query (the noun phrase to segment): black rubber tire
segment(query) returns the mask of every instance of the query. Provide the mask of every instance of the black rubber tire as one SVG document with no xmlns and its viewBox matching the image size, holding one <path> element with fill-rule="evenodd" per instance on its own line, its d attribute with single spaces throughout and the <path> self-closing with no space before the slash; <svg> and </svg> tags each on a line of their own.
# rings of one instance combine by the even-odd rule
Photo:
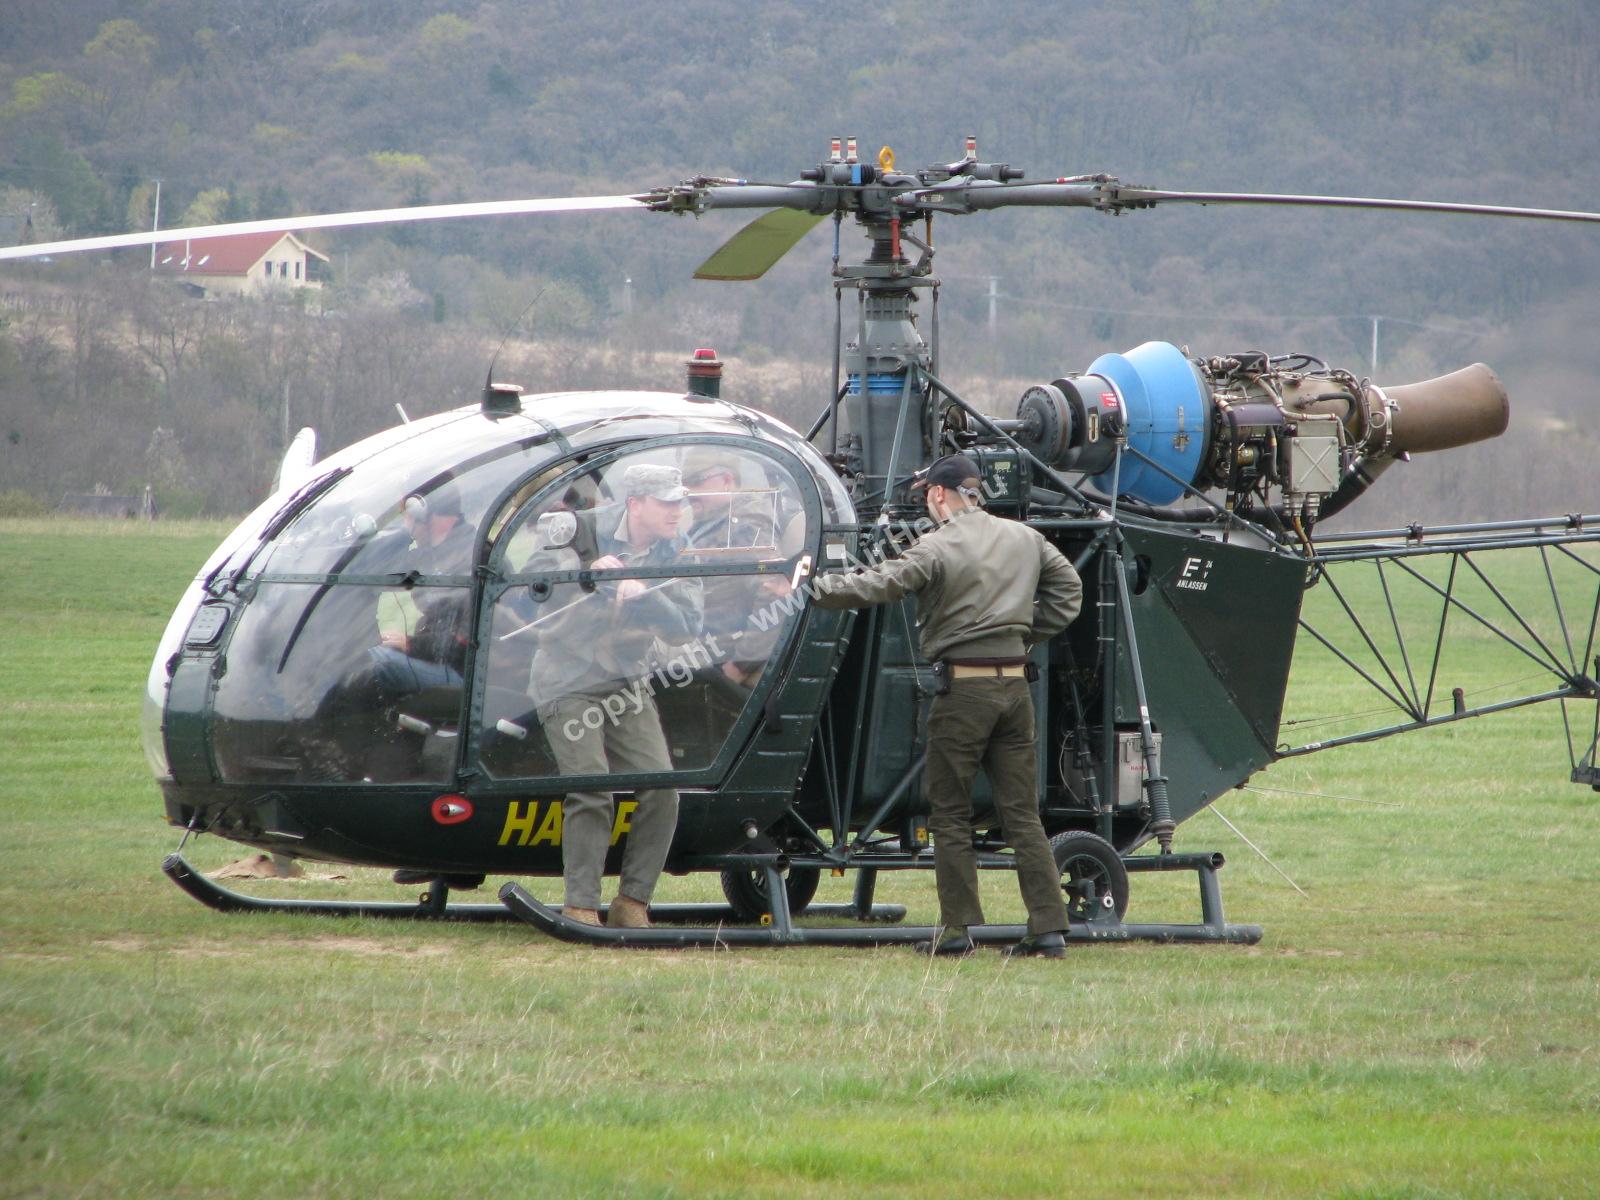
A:
<svg viewBox="0 0 1600 1200">
<path fill-rule="evenodd" d="M 721 872 L 721 882 L 725 897 L 740 919 L 753 922 L 770 913 L 767 894 L 766 874 L 764 870 L 729 869 Z M 799 916 L 814 898 L 820 883 L 820 870 L 816 868 L 792 867 L 785 873 L 785 889 L 791 916 Z"/>
<path fill-rule="evenodd" d="M 1057 866 L 1063 875 L 1062 884 L 1070 920 L 1077 923 L 1087 922 L 1092 914 L 1091 903 L 1081 885 L 1093 882 L 1096 902 L 1103 905 L 1108 890 L 1119 920 L 1124 918 L 1128 907 L 1130 890 L 1127 870 L 1115 848 L 1101 836 L 1085 831 L 1068 831 L 1051 838 L 1051 846 Z"/>
</svg>

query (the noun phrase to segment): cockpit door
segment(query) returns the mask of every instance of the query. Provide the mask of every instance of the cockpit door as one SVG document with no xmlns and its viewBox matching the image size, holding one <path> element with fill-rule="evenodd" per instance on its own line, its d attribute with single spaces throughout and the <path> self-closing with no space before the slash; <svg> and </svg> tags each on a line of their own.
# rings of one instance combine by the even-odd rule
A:
<svg viewBox="0 0 1600 1200">
<path fill-rule="evenodd" d="M 747 439 L 701 437 L 635 443 L 542 473 L 515 491 L 496 524 L 480 628 L 472 721 L 476 767 L 485 782 L 548 794 L 601 786 L 610 791 L 655 782 L 714 786 L 754 730 L 798 625 L 822 529 L 821 503 L 808 469 L 783 449 Z"/>
</svg>

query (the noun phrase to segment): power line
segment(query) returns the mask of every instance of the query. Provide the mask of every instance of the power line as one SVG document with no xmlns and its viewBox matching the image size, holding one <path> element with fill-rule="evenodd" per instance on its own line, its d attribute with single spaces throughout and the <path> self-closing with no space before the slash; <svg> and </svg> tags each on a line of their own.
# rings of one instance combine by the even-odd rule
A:
<svg viewBox="0 0 1600 1200">
<path fill-rule="evenodd" d="M 1267 316 L 1253 316 L 1177 311 L 1114 309 L 1101 306 L 1077 305 L 1017 296 L 1005 293 L 995 293 L 993 298 L 1029 307 L 1037 307 L 1120 316 L 1144 317 L 1168 320 L 1198 320 L 1222 323 L 1261 323 L 1280 324 L 1292 322 L 1347 321 L 1356 320 L 1368 322 L 1377 321 L 1405 325 L 1460 336 L 1479 339 L 1489 336 L 1489 331 L 1462 327 L 1454 327 L 1379 314 L 1278 314 Z"/>
</svg>

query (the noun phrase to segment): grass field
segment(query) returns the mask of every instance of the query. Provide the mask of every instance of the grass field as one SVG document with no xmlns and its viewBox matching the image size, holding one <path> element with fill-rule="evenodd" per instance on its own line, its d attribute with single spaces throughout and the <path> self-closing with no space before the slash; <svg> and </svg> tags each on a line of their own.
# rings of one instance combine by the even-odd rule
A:
<svg viewBox="0 0 1600 1200">
<path fill-rule="evenodd" d="M 182 895 L 157 870 L 175 841 L 139 748 L 138 705 L 147 664 L 177 594 L 224 530 L 206 525 L 127 526 L 0 521 L 0 756 L 0 1196 L 413 1196 L 820 1197 L 1095 1196 L 1578 1197 L 1600 1193 L 1600 796 L 1570 783 L 1558 712 L 1551 705 L 1279 764 L 1254 782 L 1289 791 L 1231 793 L 1218 807 L 1306 892 L 1304 897 L 1208 812 L 1180 828 L 1178 849 L 1225 851 L 1228 916 L 1266 926 L 1259 947 L 1083 947 L 1063 961 L 926 961 L 903 949 L 650 953 L 592 951 L 554 943 L 523 927 L 455 927 L 215 914 Z M 1192 882 L 1136 875 L 1131 919 L 1195 919 Z M 1370 703 L 1310 655 L 1296 681 L 1295 712 Z M 1475 667 L 1491 684 L 1528 671 L 1499 661 L 1489 638 L 1450 665 L 1445 690 Z M 379 872 L 355 871 L 348 883 L 260 885 L 378 897 L 402 895 Z M 899 877 L 879 893 L 933 919 L 931 879 Z M 713 881 L 667 880 L 662 898 L 712 898 Z M 207 869 L 237 856 L 237 847 L 203 838 L 194 859 Z M 1016 919 L 1014 884 L 993 878 L 990 913 Z"/>
</svg>

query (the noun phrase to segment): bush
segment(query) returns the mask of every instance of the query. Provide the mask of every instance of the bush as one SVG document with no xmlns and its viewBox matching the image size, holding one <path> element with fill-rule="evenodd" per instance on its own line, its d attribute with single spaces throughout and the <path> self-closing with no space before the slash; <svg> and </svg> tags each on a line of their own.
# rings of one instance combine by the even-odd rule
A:
<svg viewBox="0 0 1600 1200">
<path fill-rule="evenodd" d="M 0 492 L 0 517 L 36 517 L 48 515 L 51 510 L 47 504 L 26 492 L 14 488 Z"/>
<path fill-rule="evenodd" d="M 201 491 L 175 488 L 157 488 L 155 494 L 155 507 L 158 517 L 166 519 L 190 519 L 208 515 L 208 507 L 205 495 Z"/>
</svg>

